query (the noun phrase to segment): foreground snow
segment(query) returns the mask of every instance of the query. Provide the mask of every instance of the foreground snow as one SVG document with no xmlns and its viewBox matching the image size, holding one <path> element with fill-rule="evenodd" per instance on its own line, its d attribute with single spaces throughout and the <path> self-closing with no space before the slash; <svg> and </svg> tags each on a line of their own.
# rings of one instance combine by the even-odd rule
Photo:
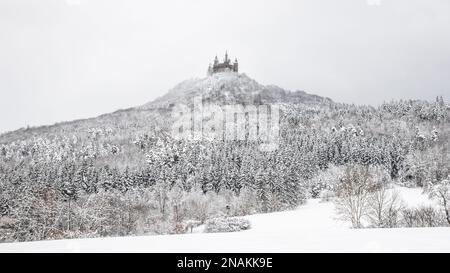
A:
<svg viewBox="0 0 450 273">
<path fill-rule="evenodd" d="M 329 202 L 323 203 L 318 200 L 309 200 L 306 205 L 301 206 L 297 210 L 266 214 L 251 215 L 246 217 L 252 224 L 252 229 L 245 232 L 213 234 L 197 233 L 181 235 L 146 236 L 135 237 L 64 240 L 24 243 L 0 244 L 0 252 L 450 252 L 450 228 L 370 229 L 350 229 L 348 223 L 337 220 L 333 204 Z M 411 189 L 399 188 L 402 196 L 406 203 L 414 206 L 431 203 L 418 189 Z"/>
</svg>

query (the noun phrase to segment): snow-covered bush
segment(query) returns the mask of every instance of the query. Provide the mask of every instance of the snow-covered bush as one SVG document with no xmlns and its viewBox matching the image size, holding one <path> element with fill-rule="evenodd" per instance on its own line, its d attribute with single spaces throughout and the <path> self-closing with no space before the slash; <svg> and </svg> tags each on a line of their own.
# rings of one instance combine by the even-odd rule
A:
<svg viewBox="0 0 450 273">
<path fill-rule="evenodd" d="M 344 173 L 345 167 L 343 166 L 339 166 L 331 165 L 325 170 L 320 172 L 315 176 L 308 181 L 310 190 L 310 195 L 314 198 L 321 197 L 322 191 L 326 191 L 329 195 L 336 190 L 336 185 L 338 184 Z"/>
<path fill-rule="evenodd" d="M 207 192 L 206 195 L 208 201 L 207 201 L 209 205 L 208 218 L 214 218 L 222 215 L 226 215 L 230 216 L 229 205 L 231 201 L 227 201 L 227 197 L 229 196 L 229 191 L 222 191 L 218 193 L 212 192 Z M 232 199 L 234 199 L 236 195 L 232 194 Z"/>
<path fill-rule="evenodd" d="M 239 195 L 235 197 L 234 202 L 233 202 L 231 207 L 232 211 L 232 215 L 237 216 L 241 216 L 253 214 L 258 212 L 258 198 L 256 192 L 249 189 L 245 189 L 241 190 Z"/>
<path fill-rule="evenodd" d="M 147 232 L 150 234 L 154 234 L 161 235 L 173 233 L 176 229 L 176 224 L 163 218 L 162 219 L 160 215 L 151 215 L 147 218 L 149 224 L 148 226 L 152 228 Z"/>
<path fill-rule="evenodd" d="M 401 210 L 402 218 L 402 225 L 406 227 L 433 227 L 446 226 L 447 224 L 444 219 L 443 213 L 439 210 L 431 206 L 422 206 L 417 208 L 405 208 Z"/>
<path fill-rule="evenodd" d="M 186 215 L 188 218 L 197 220 L 203 223 L 209 217 L 210 209 L 210 204 L 207 197 L 204 193 L 199 190 L 195 190 L 197 191 L 192 191 L 186 195 L 184 202 L 184 206 L 185 206 L 187 211 Z"/>
<path fill-rule="evenodd" d="M 201 221 L 193 220 L 188 220 L 184 222 L 184 226 L 185 232 L 189 232 L 192 233 L 194 228 L 199 226 L 203 223 Z"/>
<path fill-rule="evenodd" d="M 235 232 L 250 229 L 251 225 L 249 221 L 245 219 L 232 217 L 233 218 L 223 217 L 217 217 L 219 218 L 214 218 L 207 221 L 206 223 L 204 232 L 208 233 L 227 232 Z"/>
<path fill-rule="evenodd" d="M 203 223 L 208 219 L 216 217 L 219 215 L 228 215 L 226 214 L 235 215 L 227 209 L 227 207 L 231 208 L 231 206 L 226 204 L 235 204 L 234 200 L 237 198 L 234 194 L 224 191 L 219 193 L 211 192 L 204 193 L 199 189 L 194 189 L 190 192 L 186 193 L 183 202 L 183 207 L 185 211 L 185 218 L 190 219 L 197 220 Z"/>
<path fill-rule="evenodd" d="M 319 198 L 320 196 L 321 201 L 325 202 L 329 202 L 330 201 L 336 196 L 335 192 L 330 190 L 324 189 L 320 192 Z"/>
</svg>

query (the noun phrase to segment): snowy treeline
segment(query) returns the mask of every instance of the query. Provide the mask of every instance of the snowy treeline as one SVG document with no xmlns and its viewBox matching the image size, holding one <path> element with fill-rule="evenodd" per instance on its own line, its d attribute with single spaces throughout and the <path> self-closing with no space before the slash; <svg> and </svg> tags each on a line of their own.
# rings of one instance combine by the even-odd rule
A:
<svg viewBox="0 0 450 273">
<path fill-rule="evenodd" d="M 242 141 L 225 142 L 213 141 L 175 141 L 162 129 L 149 129 L 149 119 L 140 118 L 143 112 L 127 112 L 101 117 L 103 122 L 83 121 L 51 127 L 31 129 L 0 136 L 0 241 L 22 241 L 82 237 L 147 234 L 188 233 L 192 223 L 201 224 L 228 216 L 235 216 L 293 208 L 301 204 L 309 197 L 335 198 L 341 206 L 343 216 L 349 217 L 356 227 L 364 226 L 361 219 L 363 213 L 345 212 L 353 191 L 367 190 L 371 199 L 380 189 L 381 181 L 388 184 L 394 182 L 410 186 L 421 186 L 444 202 L 441 197 L 450 174 L 450 109 L 439 97 L 436 102 L 406 101 L 386 103 L 377 108 L 333 103 L 314 106 L 295 104 L 283 104 L 281 116 L 281 142 L 277 150 L 269 152 L 258 150 L 259 143 Z M 421 212 L 403 212 L 403 221 L 410 219 L 407 225 L 414 226 Z M 376 217 L 376 212 L 369 217 L 373 226 L 394 226 L 385 224 L 385 216 Z M 364 200 L 363 205 L 369 207 L 375 203 Z M 165 120 L 164 114 L 160 114 L 159 119 Z"/>
</svg>

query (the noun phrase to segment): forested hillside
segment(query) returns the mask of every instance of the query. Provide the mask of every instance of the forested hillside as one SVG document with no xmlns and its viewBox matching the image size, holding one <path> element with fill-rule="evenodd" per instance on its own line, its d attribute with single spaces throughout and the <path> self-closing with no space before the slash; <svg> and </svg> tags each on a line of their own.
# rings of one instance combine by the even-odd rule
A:
<svg viewBox="0 0 450 273">
<path fill-rule="evenodd" d="M 325 179 L 333 170 L 353 166 L 370 166 L 385 174 L 390 181 L 408 186 L 430 187 L 448 179 L 450 172 L 450 108 L 441 96 L 432 102 L 411 100 L 388 102 L 378 107 L 343 104 L 301 92 L 290 92 L 274 86 L 262 86 L 245 76 L 228 79 L 214 78 L 195 80 L 182 84 L 168 95 L 141 107 L 127 109 L 96 118 L 16 131 L 0 135 L 0 242 L 123 235 L 184 233 L 189 224 L 200 224 L 217 215 L 242 215 L 283 210 L 296 207 L 309 197 L 318 197 L 325 191 L 333 191 L 333 179 Z M 174 103 L 199 94 L 219 103 L 281 103 L 281 135 L 279 148 L 271 152 L 258 150 L 258 142 L 243 141 L 174 140 L 169 133 L 171 107 Z"/>
</svg>

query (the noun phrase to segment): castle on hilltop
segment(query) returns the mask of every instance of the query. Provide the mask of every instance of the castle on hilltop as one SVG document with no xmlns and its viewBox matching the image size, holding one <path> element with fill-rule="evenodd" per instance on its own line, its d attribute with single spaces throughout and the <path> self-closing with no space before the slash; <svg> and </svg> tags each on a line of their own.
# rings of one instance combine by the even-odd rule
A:
<svg viewBox="0 0 450 273">
<path fill-rule="evenodd" d="M 224 60 L 221 64 L 216 55 L 213 65 L 210 64 L 208 68 L 208 76 L 214 74 L 214 73 L 225 72 L 238 72 L 238 64 L 237 57 L 234 62 L 235 63 L 231 63 L 231 61 L 228 57 L 227 51 L 225 54 Z"/>
</svg>

